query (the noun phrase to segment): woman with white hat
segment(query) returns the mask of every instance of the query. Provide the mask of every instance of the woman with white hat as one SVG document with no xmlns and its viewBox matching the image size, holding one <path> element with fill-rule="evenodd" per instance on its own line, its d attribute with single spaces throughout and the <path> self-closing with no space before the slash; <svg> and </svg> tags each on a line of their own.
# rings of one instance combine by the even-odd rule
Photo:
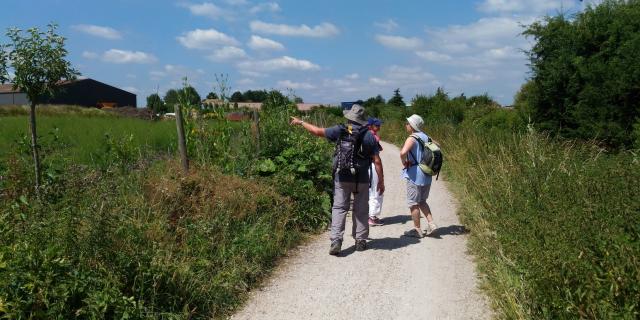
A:
<svg viewBox="0 0 640 320">
<path fill-rule="evenodd" d="M 423 148 L 418 141 L 417 137 L 424 141 L 428 141 L 429 138 L 422 130 L 424 122 L 420 115 L 414 114 L 407 118 L 405 129 L 410 135 L 406 140 L 399 155 L 404 166 L 403 172 L 403 176 L 407 181 L 407 204 L 410 209 L 414 227 L 404 233 L 404 235 L 419 238 L 432 233 L 437 227 L 433 220 L 432 214 L 429 206 L 426 201 L 428 197 L 432 180 L 431 176 L 424 173 L 418 166 L 419 162 L 422 157 Z M 428 226 L 423 235 L 420 223 L 420 210 L 424 214 L 427 220 Z"/>
</svg>

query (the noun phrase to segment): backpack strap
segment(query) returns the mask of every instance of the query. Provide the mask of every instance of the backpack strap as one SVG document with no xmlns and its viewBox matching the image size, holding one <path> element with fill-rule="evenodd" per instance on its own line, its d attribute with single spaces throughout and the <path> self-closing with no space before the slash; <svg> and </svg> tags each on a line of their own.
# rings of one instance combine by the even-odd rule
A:
<svg viewBox="0 0 640 320">
<path fill-rule="evenodd" d="M 409 136 L 413 138 L 418 142 L 419 148 L 424 148 L 424 143 L 422 139 L 416 134 L 414 133 Z M 417 158 L 412 152 L 413 151 L 409 150 L 409 154 L 412 156 L 415 161 L 415 163 L 410 166 L 416 166 L 418 165 L 420 161 Z M 424 150 L 423 151 L 424 153 Z"/>
</svg>

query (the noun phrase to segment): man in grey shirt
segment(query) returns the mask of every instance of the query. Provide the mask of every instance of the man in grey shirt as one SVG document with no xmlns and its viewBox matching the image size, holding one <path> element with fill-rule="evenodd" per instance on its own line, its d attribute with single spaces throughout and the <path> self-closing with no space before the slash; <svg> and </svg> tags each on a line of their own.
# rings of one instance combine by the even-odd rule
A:
<svg viewBox="0 0 640 320">
<path fill-rule="evenodd" d="M 358 252 L 366 249 L 366 240 L 369 234 L 368 213 L 369 185 L 370 181 L 369 166 L 373 162 L 378 178 L 377 189 L 380 194 L 384 194 L 384 178 L 382 164 L 379 156 L 378 143 L 370 131 L 362 129 L 362 136 L 358 138 L 358 144 L 361 148 L 353 160 L 357 167 L 361 169 L 355 171 L 341 170 L 334 175 L 334 198 L 332 210 L 332 218 L 330 239 L 331 243 L 329 254 L 336 255 L 340 254 L 345 228 L 346 215 L 349 209 L 350 200 L 353 193 L 353 224 L 352 235 L 355 240 L 355 247 Z M 306 130 L 316 136 L 327 138 L 330 142 L 337 143 L 353 132 L 358 132 L 367 125 L 364 109 L 361 105 L 355 103 L 349 111 L 345 111 L 344 116 L 348 120 L 346 124 L 326 128 L 318 127 L 295 117 L 291 117 L 291 125 L 300 125 Z M 338 160 L 334 157 L 334 170 L 336 170 L 336 164 Z"/>
</svg>

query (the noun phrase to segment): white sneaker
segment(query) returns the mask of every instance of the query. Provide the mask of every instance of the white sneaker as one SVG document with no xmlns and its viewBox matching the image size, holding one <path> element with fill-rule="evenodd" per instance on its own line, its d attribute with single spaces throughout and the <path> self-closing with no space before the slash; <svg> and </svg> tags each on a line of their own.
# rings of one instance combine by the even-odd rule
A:
<svg viewBox="0 0 640 320">
<path fill-rule="evenodd" d="M 425 236 L 430 235 L 438 228 L 436 224 L 432 222 L 430 224 L 429 222 L 426 230 L 425 228 L 425 232 L 424 234 Z"/>
</svg>

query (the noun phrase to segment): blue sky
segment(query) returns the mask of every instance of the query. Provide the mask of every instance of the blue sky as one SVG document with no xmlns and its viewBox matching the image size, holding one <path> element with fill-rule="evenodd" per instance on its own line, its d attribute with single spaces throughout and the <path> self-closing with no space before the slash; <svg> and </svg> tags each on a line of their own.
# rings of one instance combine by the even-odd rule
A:
<svg viewBox="0 0 640 320">
<path fill-rule="evenodd" d="M 185 75 L 203 97 L 210 91 L 219 91 L 214 75 L 227 74 L 231 91 L 267 89 L 289 90 L 307 102 L 328 103 L 365 99 L 380 94 L 387 100 L 397 87 L 408 103 L 417 94 L 431 94 L 440 86 L 452 96 L 464 93 L 468 96 L 487 93 L 502 104 L 511 104 L 515 94 L 528 75 L 527 61 L 523 51 L 531 47 L 530 41 L 520 36 L 523 24 L 529 24 L 547 14 L 580 12 L 590 0 L 459 0 L 452 1 L 418 0 L 393 1 L 387 0 L 264 1 L 250 0 L 172 1 L 113 0 L 109 1 L 49 0 L 4 0 L 0 15 L 0 29 L 38 27 L 45 29 L 48 22 L 59 24 L 59 33 L 66 37 L 70 61 L 83 75 L 137 93 L 139 106 L 144 106 L 146 96 L 157 91 L 163 96 L 169 88 L 179 88 Z"/>
</svg>

